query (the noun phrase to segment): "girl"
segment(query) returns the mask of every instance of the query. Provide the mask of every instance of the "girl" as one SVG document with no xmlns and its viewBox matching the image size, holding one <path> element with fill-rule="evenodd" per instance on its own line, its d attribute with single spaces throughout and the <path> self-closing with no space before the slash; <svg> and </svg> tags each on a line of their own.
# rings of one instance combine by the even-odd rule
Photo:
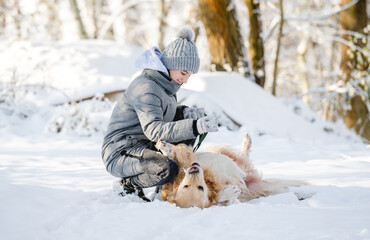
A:
<svg viewBox="0 0 370 240">
<path fill-rule="evenodd" d="M 218 123 L 215 115 L 205 116 L 202 109 L 192 108 L 183 105 L 177 106 L 176 93 L 191 75 L 198 72 L 200 63 L 197 48 L 193 42 L 194 32 L 189 28 L 185 28 L 178 34 L 178 38 L 169 44 L 165 49 L 163 53 L 156 47 L 146 51 L 136 60 L 136 65 L 144 69 L 141 75 L 134 79 L 118 102 L 113 111 L 104 140 L 102 148 L 102 158 L 109 173 L 116 177 L 121 178 L 112 186 L 121 195 L 130 194 L 136 192 L 145 199 L 142 188 L 164 185 L 173 180 L 178 173 L 178 166 L 176 162 L 164 156 L 154 149 L 154 144 L 159 140 L 164 140 L 171 143 L 181 142 L 194 143 L 197 136 L 206 132 L 213 132 L 218 131 Z"/>
</svg>

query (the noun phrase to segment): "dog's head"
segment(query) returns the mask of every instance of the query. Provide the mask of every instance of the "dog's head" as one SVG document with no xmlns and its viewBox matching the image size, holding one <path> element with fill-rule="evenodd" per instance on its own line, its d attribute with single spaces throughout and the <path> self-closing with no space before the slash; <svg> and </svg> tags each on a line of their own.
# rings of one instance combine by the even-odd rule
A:
<svg viewBox="0 0 370 240">
<path fill-rule="evenodd" d="M 194 162 L 189 168 L 185 170 L 185 176 L 178 188 L 175 196 L 173 201 L 178 206 L 185 208 L 191 207 L 195 206 L 201 208 L 207 208 L 210 204 L 208 197 L 208 188 L 205 182 L 204 177 L 203 171 L 198 163 Z"/>
</svg>

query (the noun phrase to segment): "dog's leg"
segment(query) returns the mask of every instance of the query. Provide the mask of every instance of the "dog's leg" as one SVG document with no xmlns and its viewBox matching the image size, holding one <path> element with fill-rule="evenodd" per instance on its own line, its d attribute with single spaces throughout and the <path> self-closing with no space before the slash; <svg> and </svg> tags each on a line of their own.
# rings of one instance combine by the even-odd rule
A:
<svg viewBox="0 0 370 240">
<path fill-rule="evenodd" d="M 160 140 L 156 143 L 155 147 L 162 152 L 162 154 L 172 159 L 174 158 L 174 145 L 171 144 L 165 141 L 161 140 Z"/>
<path fill-rule="evenodd" d="M 250 159 L 250 154 L 252 142 L 250 135 L 246 133 L 243 138 L 241 152 L 237 153 L 233 153 L 229 150 L 228 149 L 224 150 L 223 154 L 233 159 L 242 170 L 249 175 L 255 175 L 255 170 L 253 164 Z"/>
<path fill-rule="evenodd" d="M 252 142 L 251 138 L 248 133 L 246 133 L 243 138 L 242 145 L 242 153 L 246 159 L 249 159 L 249 157 L 251 149 Z"/>
<path fill-rule="evenodd" d="M 218 193 L 218 197 L 217 202 L 222 203 L 231 203 L 235 201 L 239 196 L 241 192 L 241 191 L 237 186 L 233 185 L 228 185 Z"/>
</svg>

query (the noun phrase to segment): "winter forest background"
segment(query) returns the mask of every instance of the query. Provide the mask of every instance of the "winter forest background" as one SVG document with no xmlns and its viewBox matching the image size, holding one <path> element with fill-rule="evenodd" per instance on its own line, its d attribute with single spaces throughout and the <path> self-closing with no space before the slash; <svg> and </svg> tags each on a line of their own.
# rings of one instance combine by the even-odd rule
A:
<svg viewBox="0 0 370 240">
<path fill-rule="evenodd" d="M 370 78 L 369 23 L 370 5 L 368 0 L 302 0 L 296 1 L 278 0 L 0 0 L 0 239 L 33 239 L 89 239 L 259 239 L 310 240 L 315 239 L 370 240 Z M 193 27 L 201 61 L 200 73 L 192 75 L 177 95 L 180 104 L 205 108 L 207 114 L 215 113 L 219 116 L 220 127 L 218 132 L 208 134 L 198 152 L 210 145 L 223 142 L 239 149 L 244 134 L 248 132 L 252 138 L 251 158 L 256 168 L 267 178 L 306 181 L 309 185 L 292 188 L 286 193 L 255 199 L 244 203 L 236 202 L 228 206 L 215 206 L 203 210 L 196 208 L 183 209 L 157 198 L 152 202 L 146 203 L 136 196 L 117 197 L 110 187 L 115 178 L 107 173 L 102 162 L 100 150 L 105 130 L 114 106 L 133 78 L 142 71 L 133 65 L 140 53 L 153 46 L 163 47 L 174 39 L 179 30 L 186 25 Z M 154 193 L 154 187 L 146 190 L 147 197 Z"/>
<path fill-rule="evenodd" d="M 0 8 L 0 34 L 2 50 L 8 48 L 20 41 L 42 42 L 49 41 L 104 40 L 139 46 L 145 49 L 155 45 L 163 49 L 166 44 L 173 40 L 174 36 L 183 25 L 189 25 L 196 31 L 195 41 L 200 51 L 202 68 L 211 71 L 239 72 L 276 96 L 291 99 L 300 99 L 327 121 L 342 121 L 365 139 L 370 140 L 369 101 L 369 35 L 369 5 L 366 0 L 337 0 L 327 1 L 305 0 L 300 1 L 266 0 L 257 1 L 249 0 L 202 0 L 196 1 L 166 0 L 2 0 Z M 19 76 L 26 73 L 14 63 L 13 75 L 1 77 L 1 102 L 12 101 L 10 94 L 18 91 L 21 84 Z M 47 63 L 40 62 L 38 67 L 47 68 Z M 48 85 L 49 80 L 45 79 L 44 85 Z"/>
</svg>

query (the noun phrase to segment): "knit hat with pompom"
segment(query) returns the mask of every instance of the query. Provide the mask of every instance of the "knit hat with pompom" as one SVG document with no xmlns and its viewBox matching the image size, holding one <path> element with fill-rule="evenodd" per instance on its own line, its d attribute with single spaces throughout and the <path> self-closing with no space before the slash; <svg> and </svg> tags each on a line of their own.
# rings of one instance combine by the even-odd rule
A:
<svg viewBox="0 0 370 240">
<path fill-rule="evenodd" d="M 187 27 L 180 31 L 177 35 L 177 39 L 170 43 L 165 49 L 161 58 L 162 63 L 164 64 L 167 69 L 171 69 L 182 70 L 190 71 L 194 73 L 197 73 L 199 69 L 200 61 L 198 54 L 197 48 L 193 41 L 194 37 L 194 33 L 192 29 Z"/>
</svg>

